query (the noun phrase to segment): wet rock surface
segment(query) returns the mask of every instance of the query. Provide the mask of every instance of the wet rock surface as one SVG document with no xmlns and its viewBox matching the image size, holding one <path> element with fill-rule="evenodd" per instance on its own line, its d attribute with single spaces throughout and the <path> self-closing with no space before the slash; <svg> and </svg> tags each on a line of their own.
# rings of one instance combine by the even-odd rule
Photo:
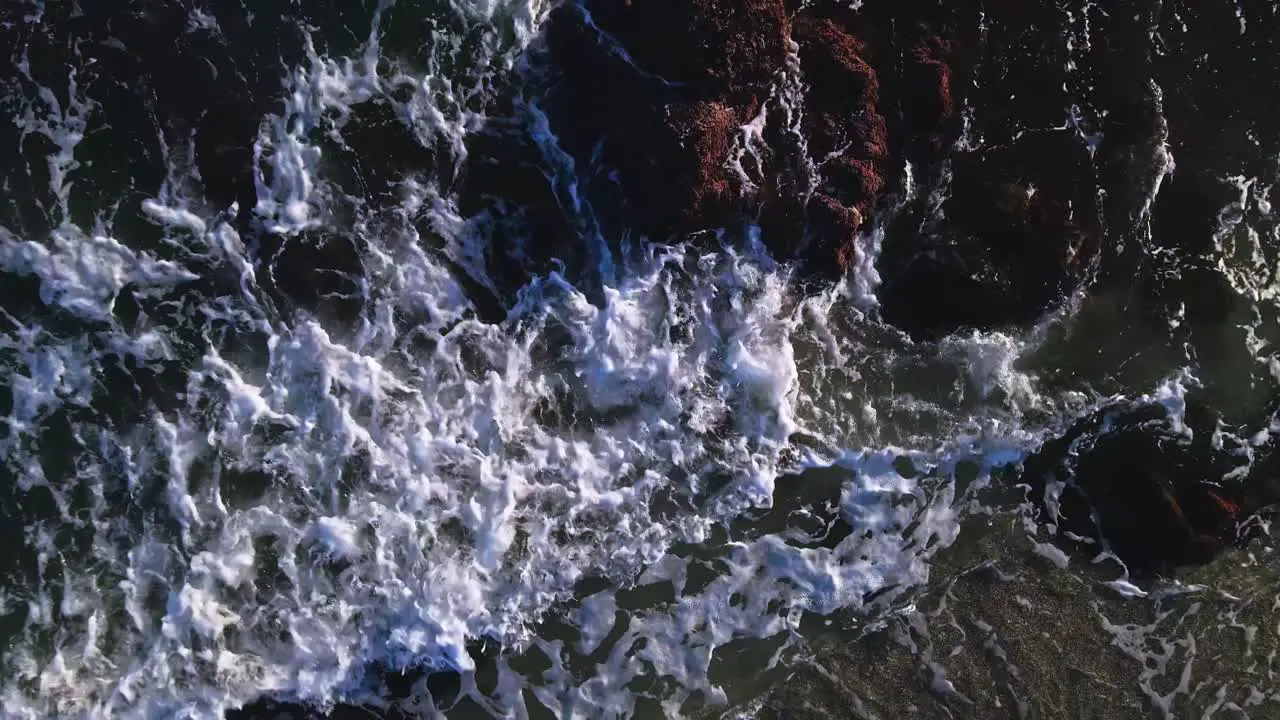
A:
<svg viewBox="0 0 1280 720">
<path fill-rule="evenodd" d="M 774 255 L 830 277 L 842 274 L 856 251 L 857 231 L 884 225 L 880 299 L 884 318 L 918 340 L 933 340 L 966 328 L 982 330 L 1031 326 L 1089 283 L 1106 280 L 1118 285 L 1159 272 L 1144 255 L 1152 215 L 1193 212 L 1171 193 L 1154 201 L 1163 182 L 1211 196 L 1227 167 L 1268 162 L 1257 151 L 1277 134 L 1259 114 L 1277 94 L 1268 8 L 1241 8 L 1244 24 L 1226 8 L 1130 2 L 1113 14 L 1043 2 L 996 4 L 911 2 L 849 10 L 830 2 L 792 8 L 780 2 L 629 3 L 618 0 L 567 4 L 548 24 L 552 59 L 563 78 L 551 103 L 554 127 L 581 167 L 600 161 L 617 171 L 629 222 L 655 239 L 755 221 Z M 1258 102 L 1226 114 L 1232 94 L 1256 95 Z M 1225 47 L 1236 34 L 1248 51 Z M 1209 49 L 1213 64 L 1196 66 Z M 1213 32 L 1192 32 L 1188 20 Z M 762 133 L 746 126 L 763 120 Z M 1168 177 L 1175 156 L 1180 170 Z"/>
<path fill-rule="evenodd" d="M 730 151 L 741 126 L 757 114 L 786 58 L 790 24 L 780 0 L 669 2 L 630 3 L 623 0 L 601 0 L 561 6 L 549 20 L 548 39 L 554 64 L 565 78 L 553 95 L 556 123 L 566 148 L 584 165 L 598 149 L 602 160 L 622 175 L 630 218 L 643 231 L 657 235 L 700 229 L 728 222 L 744 187 L 730 167 Z"/>
<path fill-rule="evenodd" d="M 1208 562 L 1221 550 L 1243 544 L 1248 536 L 1242 528 L 1247 516 L 1242 507 L 1247 485 L 1240 478 L 1238 459 L 1214 447 L 1208 439 L 1182 428 L 1171 428 L 1157 416 L 1146 417 L 1105 412 L 1078 424 L 1027 461 L 1022 475 L 1039 507 L 1039 521 L 1059 536 L 1064 545 L 1086 560 L 1112 554 L 1141 582 L 1174 571 L 1177 567 Z"/>
<path fill-rule="evenodd" d="M 978 5 L 914 3 L 854 12 L 830 2 L 801 8 L 708 0 L 676 10 L 659 3 L 589 2 L 561 7 L 549 25 L 553 64 L 564 75 L 551 114 L 566 146 L 582 166 L 598 155 L 617 171 L 630 221 L 655 239 L 747 221 L 759 222 L 765 243 L 778 259 L 798 261 L 809 272 L 836 278 L 851 265 L 859 232 L 888 222 L 882 265 L 884 317 L 919 339 L 937 338 L 963 327 L 988 328 L 1032 323 L 1088 279 L 1103 231 L 1093 136 L 1071 121 L 1072 106 L 1081 102 L 1072 87 L 1062 17 L 1050 3 L 993 9 L 988 20 Z M 659 18 L 682 29 L 676 34 L 658 32 Z M 597 113 L 574 113 L 589 98 Z M 960 106 L 981 110 L 961 119 Z"/>
<path fill-rule="evenodd" d="M 948 89 L 950 104 L 965 116 L 947 126 L 944 137 L 930 136 L 901 151 L 911 160 L 918 187 L 897 216 L 889 218 L 879 267 L 883 282 L 880 294 L 883 317 L 917 339 L 933 340 L 965 328 L 982 330 L 1030 326 L 1090 280 L 1105 228 L 1101 215 L 1096 138 L 1077 116 L 1088 102 L 1072 70 L 1070 19 L 1051 3 L 1002 4 L 986 9 L 963 1 L 917 11 L 937 26 L 940 38 L 923 38 L 907 55 L 907 77 L 917 78 L 910 91 L 934 86 Z M 902 94 L 903 107 L 928 106 L 918 95 Z M 901 124 L 912 129 L 909 116 Z"/>
<path fill-rule="evenodd" d="M 830 7 L 795 12 L 780 2 L 727 2 L 708 0 L 675 8 L 663 3 L 590 2 L 565 5 L 551 19 L 548 32 L 553 63 L 564 79 L 550 103 L 563 142 L 580 164 L 587 165 L 596 152 L 619 173 L 629 222 L 656 240 L 757 219 L 767 229 L 762 240 L 782 259 L 799 259 L 826 274 L 846 265 L 856 235 L 883 189 L 890 156 L 887 122 L 879 104 L 880 80 L 870 50 L 859 37 L 855 14 Z M 950 116 L 949 75 L 929 49 L 920 48 L 915 81 L 929 96 L 917 114 L 937 119 Z M 594 113 L 575 113 L 589 99 Z M 786 81 L 798 73 L 803 85 L 792 86 Z"/>
<path fill-rule="evenodd" d="M 1101 229 L 1094 206 L 1095 185 L 1090 156 L 1077 137 L 1065 132 L 1024 135 L 1006 145 L 988 150 L 959 153 L 951 159 L 951 191 L 939 207 L 939 217 L 926 220 L 919 234 L 887 250 L 884 287 L 881 297 L 885 319 L 918 337 L 938 338 L 964 327 L 987 329 L 1008 325 L 1029 326 L 1087 279 L 1090 266 L 1099 244 Z"/>
</svg>

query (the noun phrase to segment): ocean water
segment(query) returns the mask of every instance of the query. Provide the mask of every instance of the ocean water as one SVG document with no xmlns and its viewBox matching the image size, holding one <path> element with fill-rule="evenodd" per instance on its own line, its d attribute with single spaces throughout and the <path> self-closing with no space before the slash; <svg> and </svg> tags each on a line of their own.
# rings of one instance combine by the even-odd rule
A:
<svg viewBox="0 0 1280 720">
<path fill-rule="evenodd" d="M 963 541 L 962 528 L 1018 483 L 1019 464 L 1083 418 L 1110 413 L 1101 434 L 1137 415 L 1179 438 L 1209 438 L 1238 461 L 1222 482 L 1242 481 L 1277 430 L 1277 232 L 1269 175 L 1227 175 L 1195 284 L 1160 238 L 1140 237 L 1178 297 L 1157 313 L 1111 289 L 1087 288 L 1027 331 L 964 332 L 933 343 L 914 342 L 878 318 L 876 265 L 885 222 L 864 229 L 856 264 L 842 281 L 818 288 L 767 255 L 757 229 L 671 244 L 646 242 L 609 217 L 609 169 L 578 166 L 562 148 L 539 98 L 554 76 L 540 53 L 548 2 L 519 0 L 379 1 L 317 11 L 286 2 L 211 7 L 176 2 L 102 10 L 49 1 L 12 3 L 4 10 L 0 214 L 0 535 L 0 715 L 16 718 L 212 718 L 267 698 L 329 708 L 337 702 L 427 716 L 675 717 L 728 707 L 806 650 L 815 619 L 859 627 L 909 610 L 930 584 L 934 556 Z M 567 260 L 514 283 L 492 274 L 486 252 L 534 242 L 526 201 L 480 182 L 496 138 L 517 145 L 521 191 L 557 209 Z M 196 156 L 211 112 L 251 127 L 254 207 L 221 208 Z M 1156 198 L 1178 165 L 1166 142 L 1152 143 L 1148 197 Z M 1098 580 L 1138 600 L 1150 590 L 1113 560 Z M 948 188 L 904 179 L 881 211 Z M 1054 562 L 1071 562 L 1028 517 L 1026 531 Z M 784 72 L 768 102 L 794 103 L 799 84 Z M 1073 52 L 1088 53 L 1089 29 L 1076 21 Z M 754 153 L 747 126 L 740 157 Z"/>
</svg>

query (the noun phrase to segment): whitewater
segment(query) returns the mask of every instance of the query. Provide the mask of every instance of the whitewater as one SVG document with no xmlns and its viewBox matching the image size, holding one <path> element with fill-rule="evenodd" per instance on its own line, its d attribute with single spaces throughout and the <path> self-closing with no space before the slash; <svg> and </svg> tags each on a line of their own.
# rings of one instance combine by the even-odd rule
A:
<svg viewBox="0 0 1280 720">
<path fill-rule="evenodd" d="M 4 182 L 38 198 L 48 233 L 0 226 L 0 359 L 7 377 L 0 430 L 6 546 L 0 597 L 0 708 L 8 718 L 214 718 L 263 698 L 386 707 L 388 677 L 419 670 L 460 672 L 458 695 L 492 716 L 619 717 L 688 714 L 742 695 L 722 668 L 728 649 L 747 647 L 759 667 L 774 667 L 805 648 L 805 624 L 817 617 L 866 626 L 911 609 L 937 554 L 956 543 L 965 519 L 993 511 L 982 494 L 1081 418 L 1153 411 L 1170 433 L 1188 437 L 1187 395 L 1208 384 L 1225 392 L 1259 366 L 1278 380 L 1275 270 L 1261 246 L 1275 231 L 1268 178 L 1234 178 L 1239 197 L 1219 215 L 1220 272 L 1248 309 L 1225 338 L 1231 359 L 1203 364 L 1177 347 L 1178 321 L 1143 336 L 1107 298 L 1080 293 L 1028 332 L 968 332 L 928 344 L 880 322 L 876 297 L 882 221 L 864 231 L 854 269 L 838 283 L 816 287 L 768 255 L 755 228 L 702 243 L 646 243 L 592 209 L 606 169 L 578 167 L 561 148 L 540 104 L 542 1 L 460 0 L 434 10 L 425 38 L 406 27 L 422 9 L 380 0 L 346 52 L 307 39 L 254 143 L 256 223 L 283 242 L 356 259 L 297 280 L 239 225 L 240 207 L 217 211 L 200 197 L 193 136 L 162 138 L 164 177 L 157 187 L 116 187 L 95 179 L 111 155 L 86 146 L 110 122 L 73 65 L 56 83 L 28 68 L 6 85 L 3 108 L 25 153 L 39 147 L 39 162 Z M 532 137 L 549 188 L 591 261 L 532 277 L 514 293 L 485 269 L 486 247 L 524 241 L 521 211 L 497 198 L 463 201 L 460 179 L 477 132 L 503 122 Z M 396 175 L 378 195 L 358 188 L 348 158 L 363 156 L 359 130 L 375 116 L 433 153 L 433 167 Z M 1221 425 L 1216 442 L 1236 449 L 1242 470 L 1279 427 Z M 742 132 L 737 160 L 747 176 L 764 113 Z M 792 103 L 799 83 L 781 76 L 768 103 Z M 1120 565 L 1108 580 L 1118 592 L 1145 595 Z M 194 10 L 190 33 L 218 34 L 216 18 Z M 948 193 L 945 183 L 902 183 L 915 197 Z M 426 717 L 440 710 L 423 680 L 415 707 Z M 1149 190 L 1153 198 L 1177 160 L 1165 153 Z M 1258 415 L 1241 389 L 1229 414 L 1242 420 Z M 115 221 L 130 196 L 142 217 Z M 279 289 L 302 287 L 315 296 L 300 303 Z M 1042 553 L 1065 565 L 1068 557 L 1046 542 Z M 39 23 L 39 4 L 17 23 Z"/>
</svg>

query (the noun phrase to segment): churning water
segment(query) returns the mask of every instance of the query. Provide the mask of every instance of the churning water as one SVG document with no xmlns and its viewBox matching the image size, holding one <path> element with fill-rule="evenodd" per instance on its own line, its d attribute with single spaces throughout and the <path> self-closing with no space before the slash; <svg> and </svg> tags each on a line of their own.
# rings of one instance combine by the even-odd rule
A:
<svg viewBox="0 0 1280 720">
<path fill-rule="evenodd" d="M 756 230 L 685 244 L 649 244 L 598 212 L 609 170 L 574 166 L 538 103 L 547 82 L 538 32 L 549 7 L 539 0 L 452 0 L 447 4 L 386 1 L 329 13 L 288 7 L 187 8 L 177 35 L 76 24 L 81 10 L 28 1 L 3 11 L 13 70 L 3 86 L 4 208 L 0 208 L 1 530 L 0 706 L 5 717 L 208 718 L 263 698 L 384 705 L 387 677 L 408 669 L 460 671 L 460 695 L 487 713 L 524 715 L 538 704 L 560 718 L 688 712 L 726 697 L 734 648 L 749 647 L 758 668 L 784 662 L 803 645 L 806 617 L 868 622 L 908 608 L 987 487 L 1017 481 L 1010 469 L 1076 422 L 1100 411 L 1153 411 L 1172 434 L 1189 436 L 1188 402 L 1208 403 L 1219 415 L 1214 438 L 1245 467 L 1277 428 L 1270 413 L 1278 376 L 1272 177 L 1223 178 L 1238 192 L 1220 214 L 1212 251 L 1234 311 L 1212 336 L 1193 335 L 1194 317 L 1142 318 L 1112 296 L 1083 292 L 1027 333 L 971 333 L 916 344 L 877 318 L 879 225 L 866 231 L 854 269 L 837 285 L 815 288 L 766 255 Z M 257 234 L 203 196 L 195 152 L 201 113 L 153 101 L 106 57 L 165 58 L 138 43 L 203 48 L 240 58 L 235 72 L 265 77 L 252 101 Z M 537 272 L 517 288 L 486 270 L 486 248 L 530 241 L 524 207 L 466 184 L 486 134 L 524 137 L 523 163 L 567 220 L 565 246 L 587 248 L 585 261 Z M 196 88 L 228 68 L 193 51 L 191 63 L 147 71 Z M 1152 198 L 1177 159 L 1154 146 Z M 781 76 L 769 103 L 791 103 L 798 79 Z M 424 681 L 414 706 L 426 716 L 434 702 Z M 939 186 L 903 183 L 909 194 L 947 193 Z M 1114 587 L 1141 594 L 1118 564 Z M 739 160 L 753 153 L 753 126 L 745 127 Z"/>
</svg>

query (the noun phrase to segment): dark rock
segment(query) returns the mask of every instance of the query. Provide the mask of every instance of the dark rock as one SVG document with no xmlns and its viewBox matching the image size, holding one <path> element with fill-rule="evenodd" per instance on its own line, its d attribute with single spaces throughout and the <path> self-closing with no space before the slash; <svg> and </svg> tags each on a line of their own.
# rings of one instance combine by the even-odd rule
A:
<svg viewBox="0 0 1280 720">
<path fill-rule="evenodd" d="M 952 86 L 952 70 L 949 57 L 952 51 L 950 43 L 935 35 L 923 35 L 904 60 L 903 79 L 900 100 L 904 108 L 909 108 L 909 112 L 904 112 L 903 125 L 909 137 L 926 138 L 933 146 L 946 140 L 941 131 L 955 117 L 955 104 Z"/>
<path fill-rule="evenodd" d="M 733 135 L 739 126 L 737 115 L 732 108 L 722 102 L 698 101 L 688 105 L 675 105 L 669 108 L 667 123 L 674 137 L 668 138 L 676 141 L 665 148 L 672 156 L 671 165 L 678 168 L 681 164 L 675 157 L 686 157 L 692 160 L 689 167 L 676 178 L 673 184 L 688 196 L 676 199 L 676 206 L 686 208 L 687 217 L 721 218 L 725 210 L 733 204 L 738 184 L 729 177 L 725 167 L 729 161 Z M 656 211 L 657 205 L 644 204 Z"/>
<path fill-rule="evenodd" d="M 619 0 L 590 0 L 558 9 L 548 24 L 550 58 L 564 80 L 552 94 L 553 118 L 562 144 L 583 168 L 597 160 L 618 171 L 628 224 L 655 239 L 721 227 L 757 213 L 765 242 L 780 259 L 800 259 L 820 274 L 838 273 L 851 253 L 856 232 L 886 186 L 885 175 L 891 161 L 889 125 L 879 106 L 880 81 L 874 60 L 896 69 L 897 55 L 886 51 L 874 59 L 858 35 L 857 14 L 833 5 L 799 10 L 792 22 L 783 3 L 769 0 L 630 3 Z M 951 74 L 942 58 L 947 45 L 936 37 L 915 46 L 908 81 L 914 85 L 911 128 L 937 135 L 939 123 L 952 116 Z M 805 86 L 801 107 L 781 109 L 777 101 L 770 105 L 763 154 L 743 162 L 751 168 L 740 171 L 733 163 L 741 125 L 756 117 L 783 71 L 790 40 L 799 44 L 799 63 Z M 803 119 L 800 138 L 782 129 L 789 115 Z"/>
<path fill-rule="evenodd" d="M 891 84 L 895 108 L 889 130 L 896 156 L 911 160 L 920 191 L 897 218 L 890 218 L 880 260 L 882 317 L 917 339 L 932 340 L 966 328 L 983 330 L 1029 326 L 1092 278 L 1104 231 L 1094 148 L 1086 134 L 1068 123 L 1072 107 L 1084 101 L 1072 93 L 1069 63 L 1073 60 L 1061 11 L 1048 2 L 1002 3 L 991 6 L 962 2 L 933 7 L 917 2 L 916 29 L 898 30 L 897 41 L 910 44 L 901 59 L 901 79 Z M 972 108 L 965 143 L 954 143 L 962 129 L 957 107 L 963 102 Z"/>
<path fill-rule="evenodd" d="M 886 123 L 878 108 L 879 82 L 876 72 L 864 59 L 865 45 L 833 20 L 803 18 L 796 23 L 795 39 L 800 45 L 801 68 L 809 88 L 805 100 L 805 118 L 810 153 L 816 160 L 837 153 L 868 161 L 882 161 L 888 154 Z"/>
<path fill-rule="evenodd" d="M 558 7 L 548 25 L 549 57 L 560 78 L 548 106 L 560 144 L 575 160 L 579 180 L 606 175 L 620 187 L 619 223 L 659 241 L 754 219 L 773 255 L 827 278 L 847 271 L 858 233 L 869 220 L 886 228 L 880 261 L 882 317 L 919 340 L 935 339 L 963 329 L 1026 328 L 1092 282 L 1149 283 L 1153 272 L 1143 238 L 1166 166 L 1165 117 L 1172 153 L 1200 185 L 1243 162 L 1263 173 L 1257 141 L 1279 135 L 1265 117 L 1266 100 L 1280 95 L 1266 9 L 1249 5 L 1243 26 L 1227 5 L 1168 10 L 1129 0 L 1113 13 L 1041 0 L 1002 2 L 912 0 L 850 9 L 836 2 L 800 3 L 778 0 L 655 1 L 581 0 Z M 791 41 L 797 49 L 802 97 L 779 98 Z M 756 117 L 768 99 L 763 144 L 743 153 L 740 126 Z M 557 257 L 570 253 L 563 236 L 549 248 L 534 242 L 535 254 Z M 1225 112 L 1232 100 L 1253 94 L 1259 99 L 1241 112 Z M 1215 31 L 1203 33 L 1173 27 L 1190 16 Z M 913 187 L 899 182 L 909 162 Z M 1231 48 L 1233 33 L 1250 41 Z"/>
<path fill-rule="evenodd" d="M 626 0 L 586 0 L 585 5 L 596 25 L 624 48 L 637 69 L 675 85 L 687 93 L 685 99 L 714 98 L 751 112 L 758 103 L 785 58 L 789 24 L 782 2 L 775 0 L 651 0 L 643 3 Z"/>
<path fill-rule="evenodd" d="M 617 169 L 624 187 L 629 220 L 640 230 L 657 238 L 717 226 L 730 220 L 742 183 L 727 163 L 738 128 L 755 114 L 785 58 L 789 24 L 779 1 L 761 0 L 632 3 L 621 0 L 592 0 L 582 5 L 566 5 L 552 15 L 548 32 L 552 58 L 565 80 L 552 99 L 562 144 L 586 167 L 599 144 L 604 164 Z"/>
<path fill-rule="evenodd" d="M 823 179 L 822 188 L 837 198 L 844 204 L 857 207 L 863 213 L 869 211 L 872 202 L 886 186 L 886 182 L 882 176 L 882 170 L 873 159 L 857 159 L 845 155 L 830 160 L 823 168 Z"/>
<path fill-rule="evenodd" d="M 885 250 L 882 266 L 885 284 L 881 294 L 884 318 L 919 338 L 935 338 L 965 327 L 984 329 L 1032 323 L 1088 278 L 1087 271 L 1100 243 L 1101 228 L 1095 201 L 1095 176 L 1086 145 L 1073 133 L 1062 131 L 1026 135 L 1003 147 L 955 154 L 952 159 L 954 178 L 949 198 L 942 205 L 943 220 Z"/>
<path fill-rule="evenodd" d="M 835 261 L 828 266 L 833 270 L 848 266 L 852 259 L 853 246 L 849 239 L 854 238 L 864 218 L 857 208 L 847 205 L 828 195 L 816 194 L 812 198 L 808 206 L 809 223 L 814 235 L 814 246 L 810 253 L 815 257 L 831 258 Z"/>
<path fill-rule="evenodd" d="M 797 18 L 794 37 L 800 46 L 800 66 L 806 82 L 804 126 L 808 156 L 817 169 L 819 194 L 811 199 L 808 228 L 812 237 L 804 256 L 811 266 L 825 273 L 843 273 L 852 254 L 856 234 L 882 188 L 889 155 L 887 125 L 879 106 L 880 82 L 875 69 L 866 60 L 867 47 L 852 32 L 851 22 L 842 23 L 833 18 L 809 13 Z M 776 249 L 786 238 L 781 236 L 773 244 Z"/>
<path fill-rule="evenodd" d="M 1057 480 L 1065 483 L 1056 502 L 1046 501 L 1041 510 L 1041 519 L 1087 540 L 1077 547 L 1087 558 L 1096 555 L 1104 541 L 1137 577 L 1168 573 L 1179 566 L 1209 562 L 1220 549 L 1240 543 L 1239 524 L 1246 516 L 1243 488 L 1238 480 L 1224 480 L 1224 475 L 1235 467 L 1231 457 L 1202 440 L 1192 441 L 1176 433 L 1154 414 L 1104 413 L 1079 423 L 1060 439 L 1050 443 L 1025 464 L 1024 475 L 1038 497 Z"/>
</svg>

